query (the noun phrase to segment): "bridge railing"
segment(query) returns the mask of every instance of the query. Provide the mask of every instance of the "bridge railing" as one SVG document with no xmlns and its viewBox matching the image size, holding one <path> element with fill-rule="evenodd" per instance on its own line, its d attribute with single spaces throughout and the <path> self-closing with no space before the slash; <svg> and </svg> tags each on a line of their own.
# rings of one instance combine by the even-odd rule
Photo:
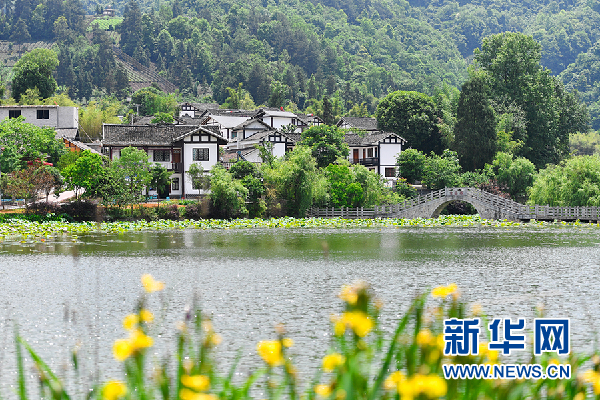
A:
<svg viewBox="0 0 600 400">
<path fill-rule="evenodd" d="M 416 207 L 434 200 L 445 198 L 461 198 L 488 208 L 499 210 L 505 215 L 512 215 L 517 219 L 542 219 L 593 220 L 600 221 L 600 207 L 565 207 L 530 205 L 525 205 L 490 193 L 480 189 L 467 187 L 463 188 L 446 188 L 430 192 L 426 195 L 421 195 L 398 204 L 378 206 L 367 208 L 319 208 L 313 207 L 308 211 L 308 215 L 316 217 L 370 218 L 397 216 L 403 211 Z"/>
</svg>

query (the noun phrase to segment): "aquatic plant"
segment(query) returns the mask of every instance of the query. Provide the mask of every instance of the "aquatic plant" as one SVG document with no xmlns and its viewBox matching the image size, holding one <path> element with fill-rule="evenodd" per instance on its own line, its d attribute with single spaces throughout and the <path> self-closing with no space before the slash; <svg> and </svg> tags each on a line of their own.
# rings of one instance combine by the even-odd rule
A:
<svg viewBox="0 0 600 400">
<path fill-rule="evenodd" d="M 215 331 L 210 320 L 194 305 L 177 327 L 176 346 L 172 359 L 148 369 L 146 353 L 154 344 L 150 328 L 156 323 L 153 313 L 147 309 L 150 296 L 164 289 L 164 284 L 145 274 L 142 278 L 143 293 L 133 313 L 123 317 L 123 327 L 128 336 L 113 342 L 113 355 L 123 366 L 123 379 L 98 382 L 85 390 L 88 399 L 127 400 L 177 399 L 186 400 L 248 399 L 261 390 L 260 398 L 272 400 L 287 399 L 373 400 L 378 399 L 412 400 L 439 399 L 570 399 L 583 400 L 590 394 L 600 395 L 600 356 L 580 357 L 572 352 L 560 360 L 553 354 L 545 353 L 541 356 L 529 355 L 527 363 L 540 365 L 544 368 L 551 364 L 570 365 L 572 373 L 568 379 L 551 379 L 544 376 L 540 379 L 444 379 L 443 366 L 450 364 L 496 364 L 504 361 L 497 351 L 489 350 L 482 342 L 476 355 L 445 356 L 444 319 L 464 319 L 477 317 L 488 321 L 480 306 L 473 306 L 469 312 L 456 285 L 441 286 L 415 298 L 409 308 L 401 317 L 391 336 L 380 324 L 379 317 L 383 302 L 375 297 L 368 284 L 359 282 L 343 287 L 339 295 L 342 302 L 341 312 L 331 317 L 331 342 L 328 352 L 317 362 L 315 377 L 309 382 L 300 382 L 290 350 L 294 345 L 293 339 L 287 336 L 284 325 L 276 327 L 274 339 L 257 342 L 256 351 L 264 365 L 256 365 L 250 375 L 240 382 L 233 380 L 239 356 L 227 374 L 219 373 L 215 348 L 221 343 L 221 338 Z M 71 399 L 62 381 L 16 331 L 18 379 L 16 393 L 20 400 L 28 399 L 23 348 L 28 353 L 38 373 L 41 398 Z M 72 366 L 77 370 L 78 360 L 74 352 Z M 592 365 L 591 369 L 584 370 L 584 365 Z"/>
<path fill-rule="evenodd" d="M 526 223 L 503 220 L 491 220 L 483 219 L 476 215 L 445 215 L 435 219 L 397 219 L 393 218 L 379 219 L 308 218 L 299 218 L 287 217 L 267 219 L 243 219 L 221 220 L 208 219 L 196 220 L 163 220 L 147 221 L 89 222 L 71 223 L 60 220 L 52 221 L 31 221 L 23 219 L 11 219 L 0 223 L 0 241 L 9 238 L 21 237 L 30 239 L 45 238 L 61 235 L 77 235 L 94 232 L 111 233 L 122 233 L 136 231 L 159 230 L 202 229 L 296 229 L 317 228 L 322 229 L 379 228 L 419 228 L 448 227 L 481 228 L 487 227 L 494 228 L 586 228 L 590 229 L 600 227 L 600 223 L 562 222 L 531 221 Z"/>
</svg>

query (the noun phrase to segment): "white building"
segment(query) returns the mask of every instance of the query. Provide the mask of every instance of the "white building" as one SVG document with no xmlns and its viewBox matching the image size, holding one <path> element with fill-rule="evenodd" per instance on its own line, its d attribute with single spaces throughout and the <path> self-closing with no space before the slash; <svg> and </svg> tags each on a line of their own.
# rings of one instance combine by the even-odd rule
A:
<svg viewBox="0 0 600 400">
<path fill-rule="evenodd" d="M 62 129 L 78 129 L 78 107 L 69 107 L 53 105 L 16 105 L 14 106 L 0 106 L 0 120 L 7 118 L 17 118 L 22 115 L 25 119 L 25 122 L 40 127 L 50 127 Z"/>
<path fill-rule="evenodd" d="M 219 146 L 227 144 L 227 141 L 214 131 L 201 126 L 181 125 L 133 125 L 103 124 L 103 153 L 111 159 L 119 158 L 121 149 L 132 146 L 146 151 L 150 162 L 162 165 L 168 170 L 172 172 L 169 197 L 178 198 L 200 195 L 200 189 L 194 188 L 187 174 L 192 164 L 200 165 L 205 171 L 210 171 L 219 160 Z M 157 194 L 151 190 L 150 194 Z"/>
</svg>

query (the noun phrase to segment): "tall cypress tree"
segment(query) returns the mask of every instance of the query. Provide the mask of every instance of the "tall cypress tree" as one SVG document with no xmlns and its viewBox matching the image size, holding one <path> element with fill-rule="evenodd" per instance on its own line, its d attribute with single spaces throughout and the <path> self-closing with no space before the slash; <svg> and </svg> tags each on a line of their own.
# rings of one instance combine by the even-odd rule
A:
<svg viewBox="0 0 600 400">
<path fill-rule="evenodd" d="M 474 76 L 463 85 L 459 99 L 457 111 L 457 122 L 455 128 L 455 149 L 458 155 L 462 168 L 472 171 L 483 168 L 486 163 L 491 163 L 495 155 L 496 149 L 496 120 L 495 113 L 489 101 L 489 94 L 490 90 L 482 73 Z"/>
</svg>

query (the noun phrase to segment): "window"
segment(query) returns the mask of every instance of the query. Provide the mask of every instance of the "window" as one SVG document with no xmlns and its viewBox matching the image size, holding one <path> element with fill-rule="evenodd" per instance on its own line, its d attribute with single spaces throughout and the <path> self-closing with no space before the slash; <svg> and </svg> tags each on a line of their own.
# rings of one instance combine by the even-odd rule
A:
<svg viewBox="0 0 600 400">
<path fill-rule="evenodd" d="M 9 118 L 19 118 L 17 117 L 21 116 L 21 110 L 9 110 Z"/>
<path fill-rule="evenodd" d="M 49 119 L 49 110 L 37 110 L 37 119 Z"/>
<path fill-rule="evenodd" d="M 373 156 L 373 148 L 369 148 L 367 151 L 367 156 L 370 158 L 374 157 Z"/>
<path fill-rule="evenodd" d="M 172 177 L 171 189 L 174 191 L 178 191 L 179 189 L 179 178 L 177 177 L 173 178 Z"/>
<path fill-rule="evenodd" d="M 153 153 L 153 161 L 156 162 L 169 162 L 170 160 L 170 150 L 154 150 Z"/>
<path fill-rule="evenodd" d="M 192 155 L 193 161 L 209 161 L 209 148 L 195 148 L 193 149 L 193 153 Z"/>
<path fill-rule="evenodd" d="M 395 177 L 395 168 L 391 167 L 393 168 L 385 168 L 385 177 Z"/>
</svg>

